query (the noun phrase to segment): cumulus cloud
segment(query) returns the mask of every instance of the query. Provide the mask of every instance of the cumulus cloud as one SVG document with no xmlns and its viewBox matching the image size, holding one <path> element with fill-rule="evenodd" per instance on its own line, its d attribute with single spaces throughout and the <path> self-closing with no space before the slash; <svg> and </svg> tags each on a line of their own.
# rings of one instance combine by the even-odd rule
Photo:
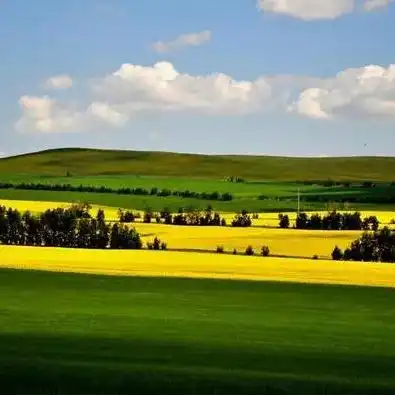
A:
<svg viewBox="0 0 395 395">
<path fill-rule="evenodd" d="M 364 10 L 369 12 L 370 11 L 377 9 L 386 7 L 387 6 L 395 0 L 366 0 L 366 1 L 363 5 Z"/>
<path fill-rule="evenodd" d="M 388 67 L 373 65 L 358 68 L 348 69 L 339 73 L 333 78 L 323 80 L 315 86 L 310 87 L 302 91 L 299 96 L 289 108 L 289 111 L 297 113 L 311 118 L 326 119 L 338 117 L 391 117 L 395 118 L 395 64 Z"/>
<path fill-rule="evenodd" d="M 353 11 L 355 6 L 355 0 L 258 0 L 258 7 L 261 11 L 286 15 L 304 20 L 327 19 L 334 19 Z"/>
<path fill-rule="evenodd" d="M 252 80 L 237 80 L 223 73 L 216 73 L 205 75 L 193 75 L 179 72 L 170 62 L 159 62 L 151 66 L 124 64 L 111 74 L 91 80 L 88 91 L 83 96 L 90 99 L 85 102 L 61 102 L 47 96 L 40 97 L 27 95 L 20 97 L 20 104 L 22 115 L 16 125 L 17 129 L 24 132 L 53 133 L 86 131 L 101 128 L 117 128 L 125 126 L 129 121 L 143 113 L 169 113 L 184 112 L 203 115 L 234 116 L 275 111 L 286 111 L 319 120 L 327 120 L 339 117 L 357 118 L 366 117 L 395 117 L 395 64 L 385 67 L 372 65 L 343 71 L 331 78 L 322 79 L 314 77 L 286 75 L 262 76 Z"/>
<path fill-rule="evenodd" d="M 208 30 L 195 33 L 184 34 L 179 36 L 173 40 L 167 42 L 159 41 L 153 44 L 152 47 L 156 52 L 160 53 L 164 53 L 174 51 L 183 48 L 191 46 L 199 46 L 211 40 L 211 32 Z"/>
<path fill-rule="evenodd" d="M 308 21 L 317 20 L 329 20 L 338 18 L 342 16 L 361 9 L 361 4 L 364 11 L 369 12 L 378 8 L 382 8 L 387 6 L 395 0 L 257 0 L 258 8 L 262 11 L 270 13 L 280 14 Z"/>
<path fill-rule="evenodd" d="M 59 89 L 59 90 L 71 88 L 73 84 L 73 80 L 72 79 L 69 75 L 63 74 L 59 75 L 53 76 L 47 79 L 45 83 L 45 87 L 48 89 Z"/>
<path fill-rule="evenodd" d="M 18 130 L 39 132 L 43 133 L 80 131 L 92 128 L 92 125 L 100 123 L 110 127 L 120 127 L 124 125 L 132 118 L 142 112 L 171 112 L 188 111 L 201 114 L 224 115 L 244 114 L 263 110 L 273 105 L 278 100 L 282 100 L 279 94 L 276 98 L 272 88 L 279 82 L 261 77 L 252 81 L 235 80 L 231 77 L 222 73 L 216 73 L 208 75 L 191 75 L 178 72 L 170 62 L 159 62 L 151 66 L 145 66 L 129 64 L 124 64 L 117 70 L 111 74 L 91 81 L 89 94 L 93 101 L 78 107 L 59 102 L 47 96 L 40 97 L 26 95 L 21 97 L 20 104 L 22 111 L 22 116 L 17 125 Z"/>
</svg>

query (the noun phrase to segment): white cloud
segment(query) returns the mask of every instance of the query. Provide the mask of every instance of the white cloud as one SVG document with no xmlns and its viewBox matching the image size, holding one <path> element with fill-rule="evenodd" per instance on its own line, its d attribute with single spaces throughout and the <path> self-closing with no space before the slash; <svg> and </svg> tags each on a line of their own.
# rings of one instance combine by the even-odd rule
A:
<svg viewBox="0 0 395 395">
<path fill-rule="evenodd" d="M 328 19 L 334 19 L 346 14 L 350 13 L 354 10 L 355 4 L 355 0 L 258 0 L 258 7 L 261 11 L 286 15 L 305 20 Z"/>
<path fill-rule="evenodd" d="M 364 10 L 369 12 L 370 11 L 377 9 L 386 7 L 387 6 L 395 0 L 366 0 L 366 1 L 363 6 Z"/>
<path fill-rule="evenodd" d="M 156 52 L 161 53 L 169 52 L 190 46 L 199 46 L 211 40 L 211 33 L 208 29 L 202 32 L 185 34 L 179 36 L 173 40 L 167 42 L 159 41 L 153 44 L 152 47 Z"/>
<path fill-rule="evenodd" d="M 68 89 L 72 87 L 73 83 L 73 81 L 71 77 L 65 74 L 61 74 L 63 75 L 58 75 L 50 77 L 45 83 L 45 87 L 49 89 L 60 89 L 58 90 L 64 89 Z"/>
<path fill-rule="evenodd" d="M 85 102 L 70 101 L 60 102 L 47 96 L 40 97 L 26 95 L 19 98 L 22 115 L 16 125 L 17 129 L 24 132 L 50 133 L 73 132 L 123 127 L 131 120 L 143 113 L 169 113 L 184 112 L 203 115 L 234 116 L 275 111 L 287 111 L 318 120 L 324 120 L 339 117 L 355 118 L 368 117 L 395 117 L 395 64 L 386 67 L 372 65 L 343 71 L 331 78 L 323 79 L 313 77 L 285 75 L 261 76 L 252 80 L 236 80 L 222 72 L 205 75 L 192 75 L 179 72 L 170 62 L 160 62 L 150 66 L 124 64 L 116 71 L 106 76 L 92 80 L 88 92 L 82 92 L 79 96 L 90 98 Z"/>
<path fill-rule="evenodd" d="M 333 78 L 323 80 L 316 86 L 312 86 L 302 91 L 297 100 L 290 106 L 289 110 L 311 118 L 316 118 L 325 119 L 337 117 L 391 117 L 395 118 L 395 63 L 387 68 L 380 66 L 372 65 L 359 68 L 348 69 L 338 74 Z"/>
<path fill-rule="evenodd" d="M 367 12 L 373 11 L 378 8 L 382 8 L 387 6 L 395 0 L 257 0 L 257 5 L 260 10 L 264 12 L 286 15 L 292 17 L 308 21 L 317 20 L 332 20 L 361 9 Z"/>
</svg>

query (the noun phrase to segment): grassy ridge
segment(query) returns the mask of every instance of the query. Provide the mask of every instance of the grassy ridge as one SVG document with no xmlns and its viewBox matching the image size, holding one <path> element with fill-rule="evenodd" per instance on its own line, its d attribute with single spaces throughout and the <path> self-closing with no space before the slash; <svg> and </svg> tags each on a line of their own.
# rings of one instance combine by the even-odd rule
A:
<svg viewBox="0 0 395 395">
<path fill-rule="evenodd" d="M 174 176 L 220 178 L 231 175 L 235 175 L 249 179 L 259 179 L 285 181 L 327 179 L 348 180 L 393 181 L 395 171 L 395 158 L 375 157 L 329 158 L 298 158 L 261 156 L 203 155 L 157 152 L 119 151 L 111 150 L 78 149 L 64 149 L 52 150 L 0 159 L 0 173 L 7 173 L 11 170 L 16 173 L 44 174 L 62 176 L 68 171 L 76 175 L 115 175 L 126 174 Z"/>
<path fill-rule="evenodd" d="M 395 343 L 391 329 L 395 324 L 395 292 L 390 289 L 382 289 L 267 283 L 233 282 L 226 281 L 112 277 L 0 270 L 0 381 L 8 393 L 19 394 L 67 393 L 80 394 L 209 394 L 343 394 L 394 393 Z"/>
</svg>

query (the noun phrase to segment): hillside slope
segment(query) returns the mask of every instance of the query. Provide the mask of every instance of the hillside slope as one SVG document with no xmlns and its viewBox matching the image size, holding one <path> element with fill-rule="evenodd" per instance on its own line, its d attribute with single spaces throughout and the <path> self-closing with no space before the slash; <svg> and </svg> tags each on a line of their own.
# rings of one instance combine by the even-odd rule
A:
<svg viewBox="0 0 395 395">
<path fill-rule="evenodd" d="M 67 148 L 37 152 L 0 159 L 0 173 L 21 173 L 63 176 L 69 171 L 74 175 L 121 175 L 184 176 L 219 178 L 234 175 L 249 179 L 288 181 L 303 180 L 324 180 L 329 178 L 337 180 L 357 180 L 390 181 L 395 180 L 395 157 L 360 157 L 338 158 L 303 158 L 230 155 L 207 155 L 155 152 Z"/>
</svg>

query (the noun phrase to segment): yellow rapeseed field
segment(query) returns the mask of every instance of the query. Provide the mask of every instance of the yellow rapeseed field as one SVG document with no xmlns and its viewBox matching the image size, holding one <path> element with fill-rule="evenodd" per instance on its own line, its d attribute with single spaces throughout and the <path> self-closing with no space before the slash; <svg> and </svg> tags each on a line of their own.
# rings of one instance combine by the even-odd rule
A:
<svg viewBox="0 0 395 395">
<path fill-rule="evenodd" d="M 134 223 L 133 225 L 141 235 L 144 241 L 150 241 L 156 236 L 167 243 L 170 249 L 194 249 L 214 251 L 219 244 L 224 247 L 227 252 L 236 249 L 240 252 L 244 252 L 247 246 L 251 244 L 258 254 L 263 245 L 269 246 L 272 255 L 281 255 L 293 257 L 310 257 L 317 255 L 322 258 L 328 258 L 336 244 L 343 249 L 360 236 L 362 232 L 356 231 L 321 231 L 286 229 L 254 228 L 208 227 L 184 227 L 171 225 Z"/>
<path fill-rule="evenodd" d="M 217 246 L 223 246 L 227 252 L 235 249 L 239 252 L 243 252 L 248 245 L 252 245 L 258 254 L 263 245 L 269 246 L 272 255 L 292 257 L 311 257 L 316 254 L 319 258 L 329 258 L 334 246 L 338 245 L 342 249 L 346 247 L 354 240 L 360 236 L 361 232 L 349 231 L 307 231 L 290 229 L 286 230 L 275 228 L 278 224 L 277 213 L 261 213 L 258 220 L 254 220 L 252 228 L 211 227 L 189 227 L 169 226 L 155 223 L 145 224 L 138 222 L 133 224 L 141 234 L 144 242 L 150 241 L 156 236 L 167 243 L 170 249 L 185 250 L 204 250 L 214 251 Z M 68 207 L 71 203 L 25 201 L 11 200 L 0 200 L 0 205 L 16 208 L 22 211 L 29 210 L 36 213 L 41 212 L 48 208 Z M 107 220 L 117 220 L 118 208 L 93 206 L 92 214 L 96 213 L 99 208 L 104 208 Z M 377 215 L 382 222 L 389 222 L 395 215 L 391 212 L 363 212 L 363 216 Z M 234 215 L 229 213 L 224 215 L 229 223 Z M 292 222 L 296 217 L 296 213 L 288 213 Z M 261 226 L 273 226 L 273 229 L 265 228 Z"/>
<path fill-rule="evenodd" d="M 366 264 L 348 262 L 344 263 L 331 261 L 315 261 L 303 259 L 291 259 L 252 257 L 184 252 L 154 251 L 112 251 L 31 247 L 0 246 L 0 267 L 42 270 L 120 275 L 157 276 L 258 280 L 287 281 L 297 282 L 344 284 L 395 287 L 395 267 L 391 264 L 372 263 Z"/>
</svg>

